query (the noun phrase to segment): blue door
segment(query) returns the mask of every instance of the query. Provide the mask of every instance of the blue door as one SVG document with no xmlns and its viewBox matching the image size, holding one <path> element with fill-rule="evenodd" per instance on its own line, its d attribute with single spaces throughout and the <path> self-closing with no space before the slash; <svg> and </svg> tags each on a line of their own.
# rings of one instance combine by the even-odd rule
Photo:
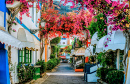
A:
<svg viewBox="0 0 130 84">
<path fill-rule="evenodd" d="M 4 45 L 0 43 L 0 84 L 10 84 L 9 77 L 9 73 L 8 60 L 7 49 L 6 51 L 3 47 L 5 46 Z"/>
</svg>

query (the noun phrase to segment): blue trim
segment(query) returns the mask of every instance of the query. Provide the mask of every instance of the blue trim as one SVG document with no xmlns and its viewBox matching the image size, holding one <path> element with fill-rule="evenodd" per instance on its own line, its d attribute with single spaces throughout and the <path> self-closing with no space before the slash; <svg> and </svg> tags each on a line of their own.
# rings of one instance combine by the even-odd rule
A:
<svg viewBox="0 0 130 84">
<path fill-rule="evenodd" d="M 30 29 L 21 22 L 20 21 L 16 16 L 15 19 L 22 27 L 23 27 L 30 32 Z M 39 42 L 41 40 L 34 34 L 33 34 L 36 38 Z M 21 25 L 21 23 L 22 23 L 22 24 Z"/>
<path fill-rule="evenodd" d="M 34 33 L 33 35 L 38 39 L 36 40 L 40 41 L 40 40 Z"/>
<path fill-rule="evenodd" d="M 33 19 L 32 22 L 34 23 Z"/>
<path fill-rule="evenodd" d="M 40 11 L 41 9 L 42 4 L 40 2 L 39 1 L 40 7 Z"/>
</svg>

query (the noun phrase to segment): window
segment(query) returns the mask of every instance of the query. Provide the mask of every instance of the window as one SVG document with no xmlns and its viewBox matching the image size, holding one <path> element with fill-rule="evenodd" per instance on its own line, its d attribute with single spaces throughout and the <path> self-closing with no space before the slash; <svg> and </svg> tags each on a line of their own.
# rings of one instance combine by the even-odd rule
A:
<svg viewBox="0 0 130 84">
<path fill-rule="evenodd" d="M 26 63 L 31 63 L 32 62 L 31 58 L 32 60 L 32 51 L 25 48 L 26 49 L 20 50 L 19 51 L 19 62 Z"/>
<path fill-rule="evenodd" d="M 62 40 L 66 40 L 66 38 L 61 38 Z"/>
<path fill-rule="evenodd" d="M 24 57 L 23 50 L 19 50 L 19 62 L 24 62 Z"/>
<path fill-rule="evenodd" d="M 62 43 L 65 44 L 65 42 Z"/>
</svg>

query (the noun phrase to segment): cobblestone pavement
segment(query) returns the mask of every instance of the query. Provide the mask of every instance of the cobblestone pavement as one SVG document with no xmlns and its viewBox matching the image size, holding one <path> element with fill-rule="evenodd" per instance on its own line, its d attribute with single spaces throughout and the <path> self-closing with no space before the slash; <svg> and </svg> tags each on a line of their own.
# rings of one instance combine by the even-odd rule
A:
<svg viewBox="0 0 130 84">
<path fill-rule="evenodd" d="M 59 67 L 58 67 L 56 72 L 48 73 L 46 73 L 50 76 L 41 84 L 98 84 L 96 83 L 86 83 L 84 80 L 84 73 L 82 72 L 74 72 L 74 71 L 68 63 L 61 63 Z"/>
</svg>

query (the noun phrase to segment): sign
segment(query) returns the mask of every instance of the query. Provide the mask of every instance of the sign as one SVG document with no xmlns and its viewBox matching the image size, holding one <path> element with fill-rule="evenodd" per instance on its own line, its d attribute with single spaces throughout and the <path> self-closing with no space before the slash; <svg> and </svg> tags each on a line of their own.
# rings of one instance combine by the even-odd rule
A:
<svg viewBox="0 0 130 84">
<path fill-rule="evenodd" d="M 80 60 L 76 62 L 76 65 L 78 65 L 82 64 L 82 60 Z"/>
</svg>

